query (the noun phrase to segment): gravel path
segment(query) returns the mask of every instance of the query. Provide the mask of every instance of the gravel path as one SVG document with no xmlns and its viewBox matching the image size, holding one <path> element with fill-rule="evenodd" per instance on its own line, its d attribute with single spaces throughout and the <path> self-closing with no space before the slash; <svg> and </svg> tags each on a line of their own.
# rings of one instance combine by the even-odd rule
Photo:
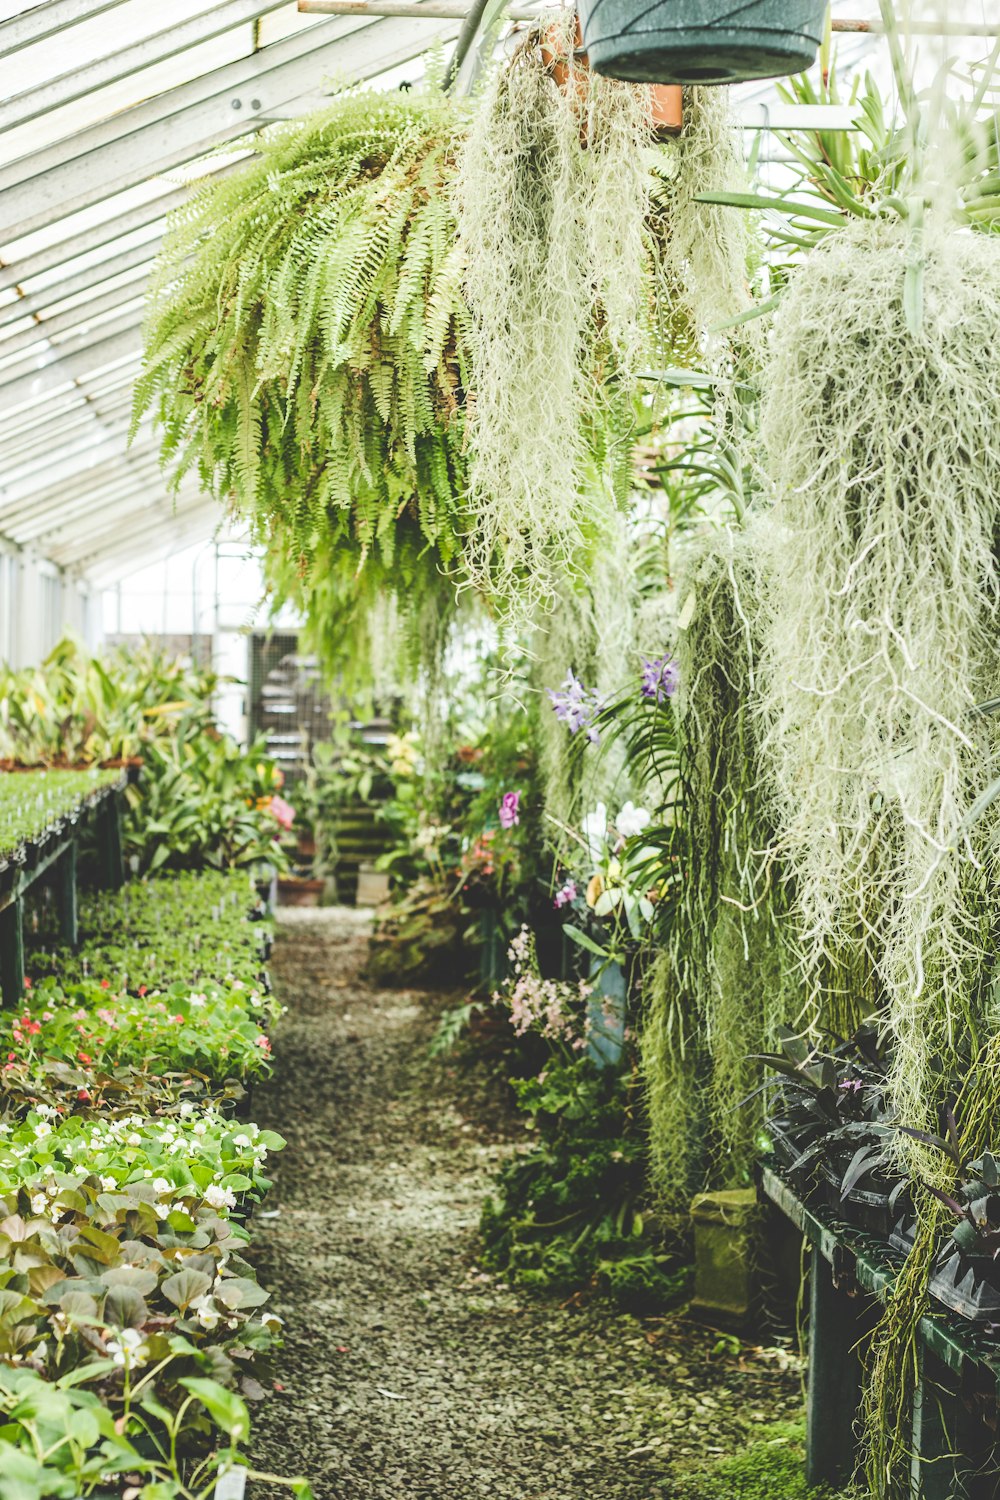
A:
<svg viewBox="0 0 1000 1500">
<path fill-rule="evenodd" d="M 489 1177 L 524 1129 L 508 1112 L 501 1085 L 480 1065 L 445 1066 L 428 1058 L 427 1045 L 443 998 L 412 991 L 372 990 L 361 979 L 369 926 L 363 913 L 328 910 L 283 913 L 271 966 L 277 990 L 290 1010 L 276 1036 L 277 1074 L 254 1098 L 254 1117 L 288 1138 L 265 1215 L 254 1220 L 254 1259 L 286 1326 L 277 1393 L 258 1409 L 256 1462 L 276 1472 L 307 1474 L 319 1500 L 671 1500 L 674 1478 L 693 1462 L 741 1449 L 756 1424 L 799 1413 L 797 1363 L 780 1349 L 718 1353 L 716 1336 L 677 1317 L 641 1321 L 592 1303 L 581 1308 L 519 1295 L 477 1267 L 476 1225 Z M 278 1500 L 279 1490 L 255 1488 L 254 1500 Z"/>
</svg>

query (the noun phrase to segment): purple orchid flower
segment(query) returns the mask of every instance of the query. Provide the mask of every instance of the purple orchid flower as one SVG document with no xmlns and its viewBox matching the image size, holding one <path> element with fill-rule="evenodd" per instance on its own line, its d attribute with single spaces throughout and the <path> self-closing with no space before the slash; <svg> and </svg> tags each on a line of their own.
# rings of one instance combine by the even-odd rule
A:
<svg viewBox="0 0 1000 1500">
<path fill-rule="evenodd" d="M 520 793 L 516 791 L 505 792 L 501 800 L 499 811 L 499 819 L 501 827 L 506 830 L 510 830 L 519 823 L 519 811 Z"/>
<path fill-rule="evenodd" d="M 671 656 L 667 655 L 662 657 L 643 661 L 641 688 L 642 696 L 659 704 L 672 697 L 678 685 L 679 679 L 679 668 Z"/>
</svg>

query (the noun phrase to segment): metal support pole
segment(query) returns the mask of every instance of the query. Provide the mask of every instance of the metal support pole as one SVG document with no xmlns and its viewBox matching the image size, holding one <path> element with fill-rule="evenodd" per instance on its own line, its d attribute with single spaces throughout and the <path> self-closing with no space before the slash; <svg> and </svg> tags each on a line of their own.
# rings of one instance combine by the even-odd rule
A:
<svg viewBox="0 0 1000 1500">
<path fill-rule="evenodd" d="M 60 935 L 64 944 L 75 949 L 78 943 L 77 864 L 77 844 L 74 838 L 58 863 L 56 870 L 56 893 L 58 909 Z"/>
<path fill-rule="evenodd" d="M 807 1404 L 807 1443 L 806 1476 L 808 1485 L 839 1487 L 850 1479 L 854 1464 L 854 1425 L 861 1394 L 862 1368 L 856 1345 L 860 1334 L 857 1301 L 835 1286 L 833 1270 L 816 1247 L 812 1250 L 810 1276 L 809 1361 Z"/>
<path fill-rule="evenodd" d="M 418 17 L 429 19 L 463 20 L 472 16 L 480 5 L 480 0 L 298 0 L 298 11 L 304 14 Z M 929 22 L 910 22 L 900 26 L 900 35 L 975 37 L 994 38 L 1000 35 L 1000 23 Z M 835 19 L 831 22 L 833 33 L 885 36 L 885 27 L 879 19 Z M 508 18 L 515 21 L 537 19 L 539 5 L 513 4 L 508 11 Z"/>
<path fill-rule="evenodd" d="M 0 912 L 0 994 L 3 1004 L 9 1007 L 18 1005 L 24 997 L 24 983 L 23 899 L 17 898 Z"/>
<path fill-rule="evenodd" d="M 453 52 L 447 68 L 444 80 L 444 90 L 450 90 L 461 67 L 474 42 L 489 0 L 472 0 L 472 4 L 466 14 Z"/>
<path fill-rule="evenodd" d="M 97 825 L 98 878 L 100 888 L 110 890 L 120 890 L 125 882 L 121 824 L 120 798 L 117 794 L 109 798 L 100 812 Z"/>
</svg>

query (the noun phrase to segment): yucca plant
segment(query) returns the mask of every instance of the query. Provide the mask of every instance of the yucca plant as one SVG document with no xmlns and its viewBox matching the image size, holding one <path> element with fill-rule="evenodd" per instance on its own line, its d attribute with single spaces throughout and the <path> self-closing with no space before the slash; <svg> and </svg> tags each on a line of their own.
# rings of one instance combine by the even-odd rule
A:
<svg viewBox="0 0 1000 1500">
<path fill-rule="evenodd" d="M 267 128 L 253 139 L 254 159 L 240 171 L 202 187 L 174 218 L 152 287 L 144 371 L 134 398 L 136 422 L 151 406 L 163 433 L 163 452 L 177 482 L 193 467 L 205 488 L 250 522 L 252 533 L 275 555 L 278 581 L 294 578 L 305 598 L 334 562 L 341 575 L 371 571 L 373 587 L 406 596 L 417 574 L 459 568 L 466 521 L 463 447 L 465 308 L 461 292 L 462 267 L 448 185 L 465 120 L 461 109 L 431 89 L 418 95 L 350 91 L 310 119 Z"/>
</svg>

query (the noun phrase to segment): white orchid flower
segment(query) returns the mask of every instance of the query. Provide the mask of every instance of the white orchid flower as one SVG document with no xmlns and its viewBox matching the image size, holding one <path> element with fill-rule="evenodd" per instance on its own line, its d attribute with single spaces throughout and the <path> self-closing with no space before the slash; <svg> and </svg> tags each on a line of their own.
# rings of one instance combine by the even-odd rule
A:
<svg viewBox="0 0 1000 1500">
<path fill-rule="evenodd" d="M 582 820 L 581 830 L 587 843 L 590 857 L 595 864 L 601 860 L 606 847 L 608 820 L 606 804 L 602 802 Z"/>
<path fill-rule="evenodd" d="M 627 839 L 641 834 L 651 821 L 651 815 L 647 809 L 637 807 L 631 800 L 625 803 L 615 819 L 615 825 L 620 836 Z"/>
</svg>

